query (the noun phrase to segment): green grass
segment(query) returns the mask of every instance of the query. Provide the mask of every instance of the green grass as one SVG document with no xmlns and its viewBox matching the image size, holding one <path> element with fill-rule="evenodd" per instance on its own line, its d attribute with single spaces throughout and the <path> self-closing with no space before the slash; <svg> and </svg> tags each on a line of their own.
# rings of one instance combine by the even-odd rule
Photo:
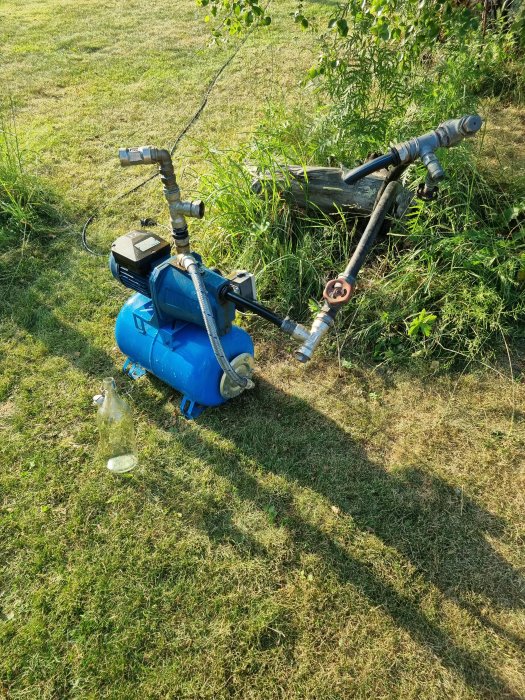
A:
<svg viewBox="0 0 525 700">
<path fill-rule="evenodd" d="M 394 373 L 357 363 L 340 367 L 334 358 L 301 369 L 290 358 L 291 343 L 253 322 L 258 363 L 256 390 L 190 424 L 177 417 L 178 394 L 152 378 L 133 383 L 119 374 L 122 358 L 113 342 L 113 320 L 128 292 L 110 279 L 105 259 L 88 256 L 79 247 L 79 228 L 87 212 L 102 206 L 90 236 L 101 249 L 144 216 L 165 216 L 157 183 L 120 204 L 108 202 L 141 176 L 120 170 L 114 153 L 117 145 L 168 144 L 200 100 L 201 90 L 227 55 L 227 48 L 198 53 L 206 42 L 194 2 L 121 3 L 5 2 L 0 11 L 1 81 L 12 93 L 24 172 L 55 192 L 53 211 L 67 212 L 71 227 L 44 228 L 2 253 L 0 347 L 0 698 L 39 698 L 313 699 L 366 698 L 525 698 L 523 547 L 524 388 L 495 372 L 445 373 L 435 364 Z M 308 35 L 285 33 L 276 26 L 268 33 L 252 38 L 219 84 L 197 128 L 181 148 L 179 167 L 187 195 L 198 192 L 197 177 L 206 170 L 205 145 L 235 148 L 263 113 L 266 99 L 297 99 L 298 54 L 308 66 Z M 136 415 L 141 467 L 131 478 L 114 479 L 96 459 L 96 420 L 91 402 L 104 377 L 114 374 Z M 220 229 L 194 228 L 198 240 L 221 235 Z M 492 134 L 499 148 L 507 148 L 511 138 Z M 170 41 L 161 45 L 154 27 L 162 27 Z M 514 374 L 525 371 L 518 358 Z M 278 7 L 284 17 L 292 4 Z"/>
</svg>

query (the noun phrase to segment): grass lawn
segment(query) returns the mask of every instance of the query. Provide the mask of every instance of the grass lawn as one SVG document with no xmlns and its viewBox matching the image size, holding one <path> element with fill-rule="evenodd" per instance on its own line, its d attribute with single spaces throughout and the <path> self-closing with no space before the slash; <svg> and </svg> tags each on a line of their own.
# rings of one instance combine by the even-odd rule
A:
<svg viewBox="0 0 525 700">
<path fill-rule="evenodd" d="M 122 145 L 168 145 L 198 105 L 208 82 L 232 48 L 206 49 L 206 31 L 193 0 L 145 2 L 141 0 L 5 0 L 0 7 L 0 79 L 6 104 L 12 103 L 21 146 L 68 210 L 76 226 L 3 253 L 0 265 L 0 699 L 316 699 L 421 699 L 525 698 L 525 479 L 525 384 L 486 368 L 446 374 L 437 365 L 396 373 L 364 366 L 343 369 L 323 358 L 305 368 L 296 365 L 281 337 L 256 323 L 257 389 L 189 424 L 176 416 L 180 396 L 152 377 L 134 383 L 119 372 L 123 360 L 113 340 L 114 319 L 128 292 L 110 277 L 105 257 L 90 257 L 80 247 L 79 229 L 87 214 L 101 207 L 89 238 L 102 249 L 145 216 L 165 217 L 158 181 L 120 203 L 110 201 L 144 174 L 119 168 L 115 150 Z M 220 80 L 201 119 L 180 147 L 178 164 L 185 195 L 198 195 L 198 176 L 206 168 L 205 147 L 231 148 L 250 133 L 269 100 L 309 101 L 297 81 L 312 55 L 309 35 L 276 25 L 251 37 Z M 99 392 L 102 378 L 113 375 L 131 402 L 137 421 L 141 466 L 130 478 L 114 478 L 96 459 L 96 424 L 90 397 Z M 495 125 L 488 140 L 506 152 L 516 130 L 499 132 Z M 210 229 L 193 225 L 194 240 L 204 253 Z M 284 18 L 296 5 L 290 0 L 278 4 Z M 523 125 L 523 115 L 515 110 L 507 114 Z M 317 12 L 325 12 L 330 2 L 319 2 Z M 525 371 L 517 358 L 515 377 Z"/>
</svg>

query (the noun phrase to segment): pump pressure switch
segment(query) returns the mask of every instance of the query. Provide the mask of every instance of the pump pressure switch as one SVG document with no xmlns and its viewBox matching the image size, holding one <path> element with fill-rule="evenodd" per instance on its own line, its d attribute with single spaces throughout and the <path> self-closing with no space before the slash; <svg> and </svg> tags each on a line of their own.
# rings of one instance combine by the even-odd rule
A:
<svg viewBox="0 0 525 700">
<path fill-rule="evenodd" d="M 256 286 L 255 281 L 255 276 L 251 273 L 245 270 L 238 270 L 229 275 L 230 283 L 230 289 L 236 294 L 244 299 L 253 300 L 257 300 Z"/>
</svg>

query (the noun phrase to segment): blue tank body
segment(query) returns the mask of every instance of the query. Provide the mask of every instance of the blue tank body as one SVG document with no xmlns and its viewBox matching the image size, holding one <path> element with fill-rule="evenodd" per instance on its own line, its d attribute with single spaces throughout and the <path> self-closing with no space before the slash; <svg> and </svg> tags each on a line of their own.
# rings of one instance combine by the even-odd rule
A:
<svg viewBox="0 0 525 700">
<path fill-rule="evenodd" d="M 175 321 L 159 327 L 152 300 L 139 292 L 128 299 L 117 317 L 115 333 L 118 346 L 130 359 L 184 395 L 181 405 L 182 414 L 194 418 L 206 407 L 218 406 L 226 401 L 220 394 L 220 382 L 223 373 L 214 355 L 206 329 L 186 321 Z M 230 330 L 220 338 L 229 361 L 243 353 L 254 354 L 254 346 L 249 334 L 233 324 Z"/>
</svg>

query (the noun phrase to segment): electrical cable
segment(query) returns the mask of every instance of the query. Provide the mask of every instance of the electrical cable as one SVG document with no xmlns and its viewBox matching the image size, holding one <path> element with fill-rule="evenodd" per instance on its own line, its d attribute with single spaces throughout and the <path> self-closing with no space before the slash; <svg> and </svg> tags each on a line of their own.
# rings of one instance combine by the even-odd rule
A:
<svg viewBox="0 0 525 700">
<path fill-rule="evenodd" d="M 202 100 L 198 108 L 178 135 L 170 150 L 170 155 L 174 154 L 180 143 L 194 124 L 197 122 L 207 105 L 210 95 L 221 76 L 228 67 L 244 45 L 255 29 L 251 29 L 243 38 L 224 63 L 214 75 L 207 87 Z M 93 256 L 105 256 L 106 254 L 92 249 L 89 245 L 87 239 L 87 231 L 92 222 L 96 219 L 100 210 L 97 210 L 88 217 L 83 226 L 81 234 L 81 242 L 84 249 Z M 110 201 L 109 203 L 119 201 L 137 191 L 154 179 L 159 176 L 160 172 L 156 172 L 151 175 L 133 187 L 127 190 Z"/>
</svg>

